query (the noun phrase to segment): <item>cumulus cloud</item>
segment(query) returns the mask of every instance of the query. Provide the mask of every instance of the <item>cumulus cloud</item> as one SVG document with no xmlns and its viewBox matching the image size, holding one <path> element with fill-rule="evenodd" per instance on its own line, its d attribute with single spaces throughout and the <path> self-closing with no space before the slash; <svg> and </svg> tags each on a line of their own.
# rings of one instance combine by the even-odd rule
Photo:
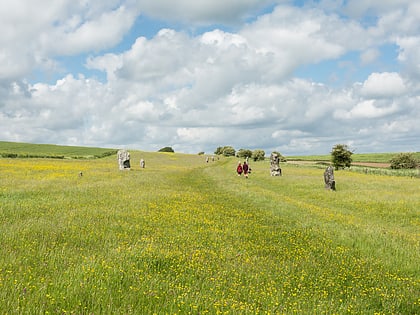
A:
<svg viewBox="0 0 420 315">
<path fill-rule="evenodd" d="M 356 104 L 350 111 L 338 110 L 335 113 L 335 117 L 342 119 L 367 119 L 378 118 L 393 114 L 399 109 L 394 103 L 386 107 L 378 106 L 374 100 L 366 100 Z"/>
<path fill-rule="evenodd" d="M 391 141 L 393 151 L 411 147 L 419 142 L 412 136 L 420 133 L 418 106 L 420 87 L 418 83 L 420 40 L 413 28 L 419 11 L 414 2 L 404 2 L 396 8 L 390 1 L 352 1 L 343 6 L 328 1 L 297 7 L 278 1 L 177 1 L 177 6 L 165 0 L 81 2 L 67 1 L 55 2 L 18 0 L 9 6 L 10 15 L 0 8 L 0 26 L 5 31 L 0 36 L 0 135 L 3 140 L 115 147 L 121 146 L 153 151 L 169 145 L 177 151 L 192 153 L 201 151 L 212 152 L 220 145 L 231 145 L 237 148 L 263 149 L 268 153 L 274 150 L 287 154 L 327 154 L 335 143 L 344 143 L 357 146 L 358 152 L 389 151 L 387 140 Z M 310 64 L 317 70 L 324 62 L 328 66 L 351 61 L 359 79 L 342 85 L 333 85 L 303 76 L 296 78 L 295 72 Z M 141 36 L 141 29 L 124 48 L 111 49 L 126 36 L 139 14 L 179 22 L 181 26 L 161 28 L 154 36 Z M 60 66 L 57 57 L 74 56 L 79 58 L 81 53 L 89 56 L 75 70 L 67 71 L 55 82 L 31 80 L 34 70 L 45 69 L 55 72 Z M 381 47 L 384 43 L 398 46 L 398 57 L 390 66 L 381 64 Z M 243 22 L 247 15 L 269 5 L 275 6 L 273 10 Z M 222 23 L 195 34 L 189 27 Z M 102 71 L 107 77 L 101 80 L 84 70 L 83 66 L 93 72 Z M 375 14 L 375 22 L 366 23 L 363 16 Z M 360 60 L 349 60 L 351 55 L 360 56 Z M 338 69 L 322 68 L 327 73 Z M 357 68 L 359 62 L 367 68 Z M 397 19 L 404 19 L 403 26 Z M 343 18 L 346 9 L 349 15 Z"/>
<path fill-rule="evenodd" d="M 420 78 L 420 36 L 409 36 L 403 37 L 397 39 L 396 41 L 400 48 L 398 59 L 404 66 L 404 70 L 411 76 L 418 79 Z"/>
<path fill-rule="evenodd" d="M 267 5 L 277 2 L 281 2 L 281 0 L 276 1 L 268 0 L 232 0 L 228 1 L 220 0 L 197 0 L 193 1 L 187 0 L 177 0 L 175 6 L 173 1 L 169 0 L 139 0 L 138 7 L 147 14 L 161 19 L 179 21 L 186 23 L 192 23 L 200 25 L 207 24 L 235 24 L 248 17 L 250 12 L 254 12 L 262 8 Z"/>
<path fill-rule="evenodd" d="M 409 0 L 401 0 L 397 1 L 389 0 L 372 0 L 368 1 L 364 0 L 351 0 L 353 1 L 348 1 L 344 7 L 343 11 L 347 12 L 351 16 L 355 17 L 359 17 L 367 14 L 372 15 L 381 14 L 385 14 L 391 11 L 394 11 L 412 4 L 415 1 Z"/>
<path fill-rule="evenodd" d="M 406 88 L 404 82 L 400 75 L 397 73 L 390 73 L 387 72 L 383 73 L 372 73 L 368 78 L 363 84 L 361 92 L 364 96 L 372 98 L 376 98 L 395 97 L 401 95 L 406 92 Z"/>
<path fill-rule="evenodd" d="M 129 30 L 138 14 L 134 7 L 122 4 L 116 0 L 103 1 L 96 3 L 91 1 L 83 2 L 76 2 L 71 0 L 55 1 L 44 1 L 17 0 L 12 3 L 0 3 L 0 28 L 2 32 L 0 40 L 0 79 L 15 79 L 28 76 L 33 69 L 51 67 L 54 72 L 57 66 L 53 60 L 55 56 L 71 55 L 93 51 L 97 52 L 113 46 L 120 41 L 125 33 Z"/>
</svg>

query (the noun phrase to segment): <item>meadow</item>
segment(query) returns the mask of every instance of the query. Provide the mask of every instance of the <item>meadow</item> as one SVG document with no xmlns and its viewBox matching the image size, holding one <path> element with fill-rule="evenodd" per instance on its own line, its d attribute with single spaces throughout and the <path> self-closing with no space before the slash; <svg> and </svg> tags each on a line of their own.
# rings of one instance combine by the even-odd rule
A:
<svg viewBox="0 0 420 315">
<path fill-rule="evenodd" d="M 67 146 L 48 144 L 37 144 L 13 142 L 0 141 L 0 157 L 9 158 L 44 158 L 73 159 L 85 159 L 100 158 L 116 154 L 117 150 L 111 149 L 90 147 L 72 146 Z"/>
<path fill-rule="evenodd" d="M 352 158 L 353 162 L 361 162 L 382 163 L 389 163 L 392 158 L 399 153 L 353 153 Z M 296 156 L 287 156 L 287 159 L 291 160 L 302 161 L 331 161 L 331 154 L 326 154 L 324 155 L 318 155 Z M 420 152 L 411 152 L 415 158 L 420 160 Z"/>
<path fill-rule="evenodd" d="M 236 158 L 222 158 L 206 163 L 205 156 L 131 151 L 132 167 L 130 171 L 119 171 L 116 155 L 97 159 L 42 159 L 0 158 L 0 313 L 5 314 L 420 314 L 420 183 L 418 178 L 367 174 L 342 170 L 335 172 L 337 191 L 325 191 L 323 180 L 323 169 L 282 163 L 283 177 L 270 177 L 268 161 L 251 163 L 252 172 L 248 180 L 235 174 Z M 146 169 L 139 168 L 140 158 L 146 159 Z"/>
</svg>

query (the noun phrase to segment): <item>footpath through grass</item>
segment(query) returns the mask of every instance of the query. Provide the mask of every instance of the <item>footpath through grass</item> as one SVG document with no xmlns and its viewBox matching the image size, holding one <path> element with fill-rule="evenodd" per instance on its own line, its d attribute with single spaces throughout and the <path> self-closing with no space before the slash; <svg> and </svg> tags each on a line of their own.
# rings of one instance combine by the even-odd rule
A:
<svg viewBox="0 0 420 315">
<path fill-rule="evenodd" d="M 420 309 L 420 272 L 418 266 L 420 259 L 420 196 L 418 179 L 368 175 L 342 171 L 336 173 L 337 193 L 323 190 L 322 170 L 285 165 L 282 177 L 270 177 L 268 162 L 252 163 L 252 175 L 247 179 L 235 175 L 236 158 L 205 163 L 205 157 L 176 154 L 132 152 L 132 171 L 119 171 L 115 157 L 96 160 L 0 159 L 0 242 L 0 312 L 10 314 L 262 314 L 418 314 Z M 140 158 L 146 159 L 146 168 L 141 170 L 138 165 Z"/>
</svg>

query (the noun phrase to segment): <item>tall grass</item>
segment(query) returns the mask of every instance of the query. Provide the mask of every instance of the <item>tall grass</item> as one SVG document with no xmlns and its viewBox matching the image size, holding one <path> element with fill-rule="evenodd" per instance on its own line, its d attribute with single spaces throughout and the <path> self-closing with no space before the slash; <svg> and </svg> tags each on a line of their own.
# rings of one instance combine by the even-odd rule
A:
<svg viewBox="0 0 420 315">
<path fill-rule="evenodd" d="M 215 162 L 206 163 L 203 156 L 162 153 L 132 152 L 132 171 L 119 171 L 116 157 L 92 160 L 20 159 L 0 159 L 0 243 L 0 311 L 7 314 L 293 314 L 419 314 L 420 271 L 417 264 L 420 259 L 420 198 L 419 182 L 417 178 L 377 176 L 342 171 L 336 172 L 337 192 L 324 191 L 322 169 L 283 165 L 283 177 L 270 177 L 268 162 L 252 163 L 252 175 L 247 179 L 235 175 L 236 159 L 223 158 Z M 138 164 L 141 157 L 146 160 L 146 168 L 142 170 Z"/>
</svg>

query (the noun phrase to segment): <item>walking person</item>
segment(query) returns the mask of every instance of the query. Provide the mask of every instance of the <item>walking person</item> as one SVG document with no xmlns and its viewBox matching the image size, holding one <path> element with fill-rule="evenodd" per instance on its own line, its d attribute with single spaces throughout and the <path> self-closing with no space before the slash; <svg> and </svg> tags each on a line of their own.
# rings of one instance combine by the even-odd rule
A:
<svg viewBox="0 0 420 315">
<path fill-rule="evenodd" d="M 244 161 L 243 165 L 242 169 L 243 167 L 243 171 L 245 178 L 248 178 L 248 172 L 249 174 L 248 170 L 249 172 L 249 167 L 246 161 Z"/>
<path fill-rule="evenodd" d="M 242 171 L 243 173 L 243 168 L 241 162 L 239 162 L 236 170 L 239 177 L 240 175 L 241 177 Z"/>
</svg>

